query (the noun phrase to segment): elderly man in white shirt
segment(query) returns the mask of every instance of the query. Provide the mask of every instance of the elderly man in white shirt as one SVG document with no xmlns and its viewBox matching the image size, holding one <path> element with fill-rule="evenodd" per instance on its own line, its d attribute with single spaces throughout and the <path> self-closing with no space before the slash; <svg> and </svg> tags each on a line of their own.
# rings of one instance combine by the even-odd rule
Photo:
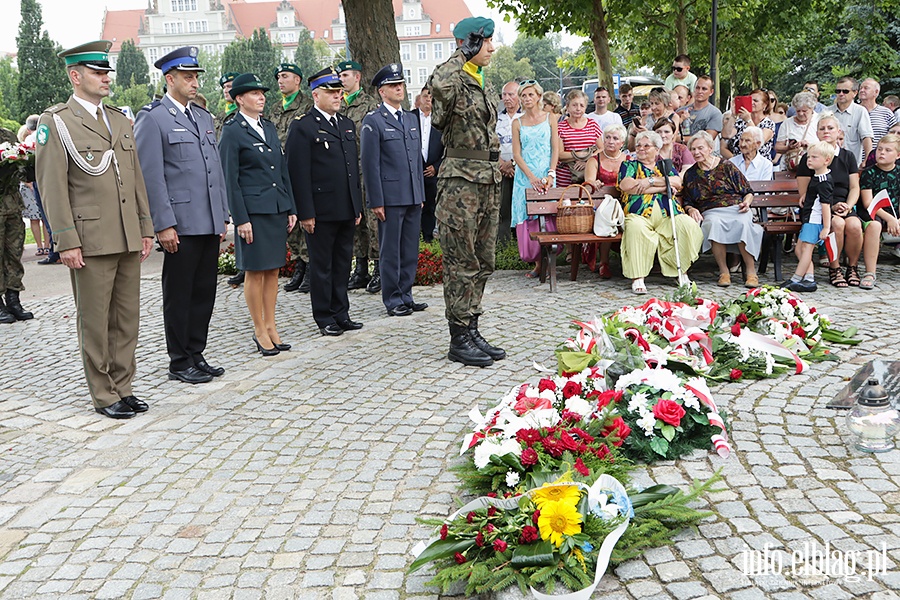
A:
<svg viewBox="0 0 900 600">
<path fill-rule="evenodd" d="M 872 127 L 869 113 L 864 107 L 854 103 L 859 87 L 857 81 L 851 77 L 843 77 L 837 81 L 835 104 L 829 107 L 840 124 L 844 135 L 844 147 L 854 155 L 858 164 L 862 164 L 872 149 L 874 133 Z"/>
<path fill-rule="evenodd" d="M 751 126 L 744 129 L 739 140 L 740 153 L 729 159 L 741 172 L 748 181 L 764 181 L 773 179 L 773 165 L 770 159 L 759 153 L 759 149 L 763 142 L 763 132 L 758 126 Z"/>
<path fill-rule="evenodd" d="M 512 237 L 513 231 L 511 227 L 511 210 L 513 183 L 515 172 L 515 165 L 513 161 L 512 138 L 512 122 L 521 115 L 518 92 L 519 84 L 513 80 L 504 85 L 501 96 L 504 108 L 498 115 L 496 129 L 500 144 L 500 170 L 502 175 L 500 201 L 500 212 L 498 228 L 498 242 Z"/>
</svg>

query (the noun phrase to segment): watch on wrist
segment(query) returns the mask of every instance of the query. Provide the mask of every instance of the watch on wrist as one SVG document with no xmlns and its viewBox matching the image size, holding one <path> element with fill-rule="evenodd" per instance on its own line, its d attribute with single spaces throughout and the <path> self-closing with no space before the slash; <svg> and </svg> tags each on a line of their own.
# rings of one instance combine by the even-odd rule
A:
<svg viewBox="0 0 900 600">
<path fill-rule="evenodd" d="M 651 176 L 648 180 L 650 185 L 653 186 L 655 183 L 655 178 Z"/>
</svg>

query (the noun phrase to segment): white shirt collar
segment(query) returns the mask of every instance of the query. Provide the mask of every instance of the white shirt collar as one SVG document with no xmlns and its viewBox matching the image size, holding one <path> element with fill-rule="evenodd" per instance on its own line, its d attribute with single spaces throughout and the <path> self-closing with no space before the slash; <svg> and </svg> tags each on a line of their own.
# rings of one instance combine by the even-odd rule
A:
<svg viewBox="0 0 900 600">
<path fill-rule="evenodd" d="M 187 108 L 183 105 L 173 97 L 167 91 L 166 96 L 175 106 L 181 113 L 184 113 L 186 109 Z"/>
<path fill-rule="evenodd" d="M 333 116 L 336 120 L 336 115 L 330 115 L 321 109 L 317 106 L 314 105 L 314 108 L 325 117 L 326 120 L 330 122 L 330 121 Z"/>
<path fill-rule="evenodd" d="M 245 113 L 243 111 L 239 111 L 246 121 L 255 128 L 261 130 L 262 128 L 259 118 L 254 118 L 249 116 Z"/>
</svg>

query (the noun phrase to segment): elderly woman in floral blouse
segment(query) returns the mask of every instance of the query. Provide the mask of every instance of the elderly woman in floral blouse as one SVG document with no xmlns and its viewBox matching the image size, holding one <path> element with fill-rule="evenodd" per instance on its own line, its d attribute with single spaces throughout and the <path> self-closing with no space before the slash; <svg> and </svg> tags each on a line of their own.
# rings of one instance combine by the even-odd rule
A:
<svg viewBox="0 0 900 600">
<path fill-rule="evenodd" d="M 700 131 L 689 139 L 689 148 L 697 162 L 684 173 L 683 201 L 687 209 L 687 214 L 701 224 L 703 235 L 703 252 L 711 249 L 720 272 L 718 286 L 728 287 L 731 283 L 726 253 L 729 246 L 736 245 L 744 261 L 746 272 L 745 286 L 751 289 L 759 285 L 755 262 L 761 248 L 763 229 L 753 222 L 750 207 L 753 196 L 752 190 L 746 178 L 732 162 L 713 155 L 713 138 L 705 131 Z"/>
<path fill-rule="evenodd" d="M 623 273 L 625 277 L 632 279 L 632 291 L 637 294 L 647 294 L 647 289 L 644 280 L 653 266 L 654 257 L 658 255 L 663 276 L 674 277 L 679 275 L 677 263 L 679 259 L 682 272 L 679 284 L 690 283 L 685 273 L 698 256 L 702 240 L 702 233 L 696 221 L 686 215 L 677 198 L 668 198 L 665 177 L 657 161 L 658 154 L 663 144 L 659 135 L 655 132 L 643 131 L 636 136 L 635 143 L 637 159 L 623 161 L 619 171 L 619 183 L 625 215 L 624 231 L 621 244 Z M 681 188 L 681 178 L 673 167 L 667 174 L 673 193 Z M 670 211 L 674 211 L 678 243 L 678 255 L 677 260 L 673 232 L 673 219 Z"/>
</svg>

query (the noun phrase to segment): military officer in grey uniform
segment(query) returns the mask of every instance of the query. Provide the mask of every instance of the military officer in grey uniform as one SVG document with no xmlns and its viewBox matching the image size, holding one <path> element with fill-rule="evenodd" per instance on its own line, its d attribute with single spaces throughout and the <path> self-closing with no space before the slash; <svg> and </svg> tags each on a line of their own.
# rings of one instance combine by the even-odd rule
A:
<svg viewBox="0 0 900 600">
<path fill-rule="evenodd" d="M 36 176 L 62 263 L 70 269 L 76 308 L 80 352 L 91 397 L 96 411 L 110 418 L 127 419 L 148 409 L 147 403 L 134 396 L 132 388 L 140 312 L 140 264 L 152 251 L 154 234 L 140 162 L 136 152 L 131 123 L 123 113 L 101 102 L 109 93 L 109 41 L 100 40 L 61 52 L 74 93 L 68 102 L 51 107 L 42 114 L 36 134 Z"/>
<path fill-rule="evenodd" d="M 406 95 L 405 81 L 402 64 L 396 63 L 383 67 L 372 80 L 372 85 L 377 88 L 383 103 L 364 118 L 360 136 L 360 150 L 367 205 L 378 221 L 378 238 L 380 242 L 379 260 L 382 300 L 390 316 L 407 316 L 427 308 L 427 303 L 415 303 L 411 295 L 417 267 L 419 232 L 423 205 L 425 198 L 419 120 L 412 113 L 402 110 L 401 104 Z"/>
<path fill-rule="evenodd" d="M 205 72 L 198 64 L 198 47 L 188 46 L 173 51 L 157 60 L 154 66 L 162 71 L 167 87 L 165 96 L 140 110 L 135 123 L 135 138 L 144 176 L 154 228 L 165 253 L 162 274 L 163 312 L 167 350 L 169 357 L 169 378 L 193 384 L 207 382 L 224 373 L 224 369 L 210 365 L 204 357 L 210 321 L 215 303 L 219 244 L 224 239 L 228 217 L 227 198 L 212 115 L 192 101 L 199 91 L 198 74 Z"/>
</svg>

